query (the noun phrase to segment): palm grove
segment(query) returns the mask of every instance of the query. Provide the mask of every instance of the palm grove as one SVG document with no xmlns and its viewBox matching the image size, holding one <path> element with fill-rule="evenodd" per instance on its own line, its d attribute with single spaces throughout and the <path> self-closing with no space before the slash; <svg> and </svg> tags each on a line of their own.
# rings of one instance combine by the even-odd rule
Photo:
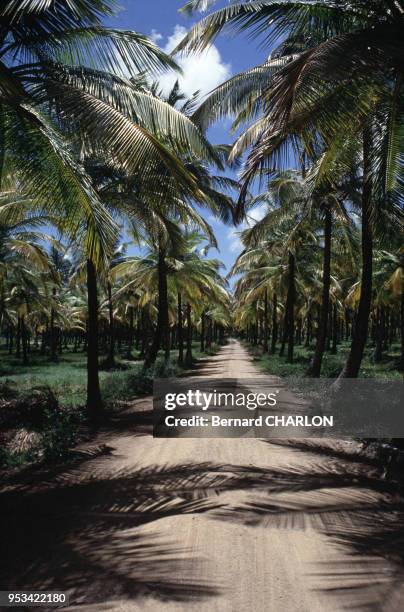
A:
<svg viewBox="0 0 404 612">
<path fill-rule="evenodd" d="M 9 0 L 0 9 L 1 34 L 0 315 L 4 359 L 15 355 L 26 364 L 37 354 L 60 365 L 64 351 L 87 353 L 87 410 L 94 419 L 99 417 L 102 405 L 98 368 L 116 369 L 122 360 L 142 360 L 145 373 L 175 361 L 180 366 L 191 367 L 197 339 L 203 352 L 232 332 L 292 363 L 296 344 L 306 344 L 311 353 L 306 374 L 319 377 L 325 350 L 336 351 L 342 339 L 351 343 L 340 377 L 357 377 L 368 342 L 378 362 L 392 343 L 401 343 L 401 362 L 395 368 L 403 367 L 404 313 L 402 224 L 403 53 L 400 37 L 404 18 L 404 7 L 400 1 L 231 2 L 209 14 L 192 27 L 176 52 L 201 53 L 222 30 L 249 31 L 272 51 L 266 62 L 228 80 L 200 102 L 197 95 L 187 100 L 176 85 L 168 95 L 159 90 L 158 77 L 162 70 L 178 70 L 175 62 L 141 33 L 108 29 L 101 22 L 116 9 L 112 0 L 62 1 L 31 0 L 25 3 Z M 208 255 L 216 241 L 204 210 L 226 222 L 240 224 L 243 249 L 230 274 L 237 276 L 232 296 L 219 262 Z M 211 145 L 205 135 L 210 124 L 230 115 L 239 134 L 232 147 Z M 214 2 L 192 0 L 182 9 L 186 14 L 210 9 Z M 239 181 L 228 178 L 228 167 L 239 168 Z M 263 212 L 259 221 L 252 220 L 251 211 L 258 205 Z M 138 245 L 137 255 L 128 254 L 128 245 Z"/>
</svg>

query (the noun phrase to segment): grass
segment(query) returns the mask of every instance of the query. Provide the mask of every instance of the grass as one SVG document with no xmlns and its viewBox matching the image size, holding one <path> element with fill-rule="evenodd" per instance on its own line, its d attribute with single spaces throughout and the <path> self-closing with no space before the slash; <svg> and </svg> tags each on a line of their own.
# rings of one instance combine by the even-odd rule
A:
<svg viewBox="0 0 404 612">
<path fill-rule="evenodd" d="M 263 354 L 262 347 L 249 344 L 245 342 L 245 345 L 253 356 L 257 366 L 266 372 L 276 376 L 292 378 L 291 377 L 301 378 L 305 376 L 314 351 L 314 346 L 308 348 L 300 345 L 295 347 L 295 358 L 293 364 L 286 363 L 286 357 L 279 357 L 279 345 L 275 355 Z M 381 363 L 373 363 L 373 351 L 372 347 L 367 347 L 362 364 L 360 374 L 360 378 L 371 378 L 401 380 L 404 374 L 397 369 L 397 365 L 400 355 L 400 346 L 397 344 L 392 346 L 391 350 L 385 354 Z M 349 352 L 350 346 L 349 342 L 344 342 L 339 345 L 337 354 L 325 353 L 322 366 L 322 377 L 327 378 L 336 378 L 340 372 L 347 356 Z"/>
<path fill-rule="evenodd" d="M 21 364 L 21 360 L 7 354 L 1 349 L 0 354 L 1 362 L 0 375 L 6 380 L 16 383 L 19 391 L 26 392 L 35 387 L 49 387 L 53 392 L 60 403 L 68 407 L 73 406 L 80 406 L 84 404 L 86 399 L 86 355 L 82 353 L 75 353 L 65 352 L 56 363 L 50 362 L 47 357 L 34 354 L 30 355 L 30 363 L 26 365 Z M 100 382 L 102 387 L 108 389 L 112 379 L 120 377 L 125 371 L 119 371 L 114 372 L 100 371 Z M 131 370 L 136 371 L 140 368 L 140 362 L 125 362 Z"/>
<path fill-rule="evenodd" d="M 17 469 L 40 462 L 68 460 L 71 449 L 77 444 L 80 428 L 85 419 L 86 385 L 87 378 L 85 353 L 65 351 L 56 363 L 50 362 L 48 356 L 42 356 L 34 352 L 29 355 L 29 364 L 25 365 L 13 355 L 9 355 L 3 348 L 0 352 L 0 422 L 5 424 L 4 431 L 0 435 L 0 468 Z M 108 407 L 112 408 L 120 402 L 130 401 L 138 397 L 152 393 L 154 377 L 180 376 L 186 373 L 186 368 L 179 368 L 177 364 L 177 351 L 172 351 L 171 360 L 166 364 L 163 354 L 160 354 L 153 369 L 144 372 L 142 361 L 129 361 L 117 358 L 117 369 L 110 371 L 100 370 L 100 381 L 102 398 Z M 194 342 L 193 355 L 195 361 L 206 356 L 215 354 L 219 349 L 219 345 L 213 345 L 209 351 L 201 353 L 199 343 Z M 102 363 L 104 356 L 99 356 Z"/>
<path fill-rule="evenodd" d="M 82 352 L 74 353 L 66 350 L 56 363 L 50 362 L 48 357 L 32 353 L 30 357 L 29 364 L 25 365 L 13 355 L 9 356 L 3 347 L 0 351 L 0 377 L 4 381 L 9 381 L 15 385 L 20 393 L 28 393 L 32 389 L 38 387 L 49 387 L 60 404 L 67 407 L 73 407 L 84 406 L 86 399 L 86 354 Z M 166 365 L 161 354 L 153 371 L 144 372 L 142 361 L 129 361 L 118 359 L 118 369 L 111 371 L 100 370 L 100 381 L 102 396 L 106 403 L 112 403 L 116 401 L 129 401 L 152 391 L 153 377 L 176 376 L 184 373 L 185 369 L 177 366 L 177 351 L 172 351 L 172 357 L 170 363 Z M 215 354 L 219 349 L 218 345 L 213 345 L 208 352 L 201 353 L 199 343 L 195 342 L 193 346 L 193 355 L 195 360 Z M 101 355 L 100 363 L 104 360 Z"/>
</svg>

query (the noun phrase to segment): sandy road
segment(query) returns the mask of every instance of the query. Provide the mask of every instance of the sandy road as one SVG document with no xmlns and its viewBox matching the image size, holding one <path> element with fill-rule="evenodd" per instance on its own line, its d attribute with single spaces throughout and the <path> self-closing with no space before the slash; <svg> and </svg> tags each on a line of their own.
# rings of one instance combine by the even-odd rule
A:
<svg viewBox="0 0 404 612">
<path fill-rule="evenodd" d="M 147 586 L 133 597 L 110 594 L 102 605 L 82 602 L 76 609 L 87 612 L 103 609 L 130 612 L 182 611 L 237 612 L 320 612 L 346 609 L 347 600 L 326 592 L 323 587 L 333 587 L 328 576 L 330 567 L 348 569 L 352 561 L 345 550 L 337 546 L 323 531 L 315 528 L 304 514 L 294 518 L 293 504 L 300 494 L 293 491 L 272 494 L 271 499 L 277 503 L 290 504 L 291 516 L 272 522 L 270 513 L 269 520 L 234 520 L 231 510 L 251 501 L 267 503 L 269 496 L 266 487 L 250 487 L 247 482 L 233 490 L 219 487 L 212 501 L 222 508 L 200 513 L 187 512 L 166 516 L 115 536 L 130 542 L 131 537 L 140 537 L 165 546 L 169 553 L 156 564 L 144 567 L 144 572 L 156 573 L 141 581 Z M 109 442 L 115 449 L 114 457 L 103 469 L 143 469 L 169 466 L 211 464 L 225 466 L 227 471 L 243 466 L 252 470 L 291 469 L 295 466 L 301 471 L 306 462 L 309 469 L 317 459 L 308 453 L 254 439 L 153 439 L 150 435 L 133 438 L 125 435 Z M 238 342 L 232 341 L 210 360 L 200 374 L 219 378 L 232 377 L 247 378 L 260 376 L 250 358 Z M 367 567 L 358 567 L 357 561 L 351 577 L 344 577 L 349 602 L 349 586 L 355 587 L 366 575 Z M 134 557 L 132 567 L 129 556 L 127 567 L 139 578 L 142 561 Z M 103 566 L 108 562 L 108 553 L 102 549 L 98 562 Z M 156 583 L 175 582 L 174 589 L 156 588 Z M 337 496 L 349 499 L 349 489 L 339 488 Z M 203 487 L 195 486 L 194 497 L 204 497 Z M 375 597 L 375 591 L 368 595 L 370 606 Z M 206 493 L 207 503 L 212 503 L 211 491 Z M 380 610 L 386 609 L 380 592 Z M 159 485 L 164 492 L 164 477 Z M 173 557 L 178 557 L 173 565 L 169 565 Z M 366 594 L 361 603 L 366 608 Z"/>
<path fill-rule="evenodd" d="M 150 433 L 151 398 L 136 401 L 126 420 L 101 432 L 95 444 L 107 443 L 109 452 L 64 469 L 45 479 L 29 482 L 24 494 L 20 488 L 3 494 L 0 506 L 4 560 L 0 573 L 2 588 L 65 590 L 70 594 L 70 611 L 81 612 L 245 612 L 330 612 L 346 610 L 403 610 L 403 576 L 396 578 L 389 562 L 362 552 L 352 557 L 350 548 L 336 543 L 334 531 L 354 536 L 365 520 L 370 527 L 377 520 L 381 496 L 379 482 L 361 461 L 341 460 L 339 453 L 325 453 L 252 438 L 229 439 L 153 439 Z M 198 374 L 214 378 L 254 378 L 260 375 L 245 350 L 234 340 L 204 364 Z M 367 520 L 366 511 L 376 513 Z"/>
</svg>

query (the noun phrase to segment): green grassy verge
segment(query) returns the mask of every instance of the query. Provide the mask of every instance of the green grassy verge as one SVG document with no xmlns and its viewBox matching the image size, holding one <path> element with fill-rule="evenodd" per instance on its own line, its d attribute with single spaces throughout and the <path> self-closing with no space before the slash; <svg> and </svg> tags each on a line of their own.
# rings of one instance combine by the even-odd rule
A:
<svg viewBox="0 0 404 612">
<path fill-rule="evenodd" d="M 22 393 L 28 393 L 32 389 L 39 387 L 48 387 L 55 396 L 59 403 L 67 407 L 84 406 L 86 398 L 86 356 L 84 352 L 76 353 L 66 352 L 61 355 L 57 363 L 51 363 L 47 357 L 34 354 L 30 355 L 29 365 L 23 365 L 20 359 L 9 355 L 4 349 L 0 349 L 0 377 L 3 382 L 8 382 Z M 143 361 L 134 361 L 118 360 L 118 369 L 111 371 L 100 371 L 100 380 L 102 396 L 106 403 L 130 400 L 134 398 L 151 392 L 153 377 L 177 376 L 184 372 L 184 368 L 179 368 L 177 364 L 177 351 L 173 351 L 170 363 L 166 364 L 160 354 L 153 370 L 149 372 L 143 372 Z M 207 352 L 201 353 L 199 343 L 195 342 L 193 346 L 193 355 L 195 360 L 215 354 L 219 347 L 215 345 Z"/>
<path fill-rule="evenodd" d="M 64 352 L 56 363 L 50 362 L 48 358 L 34 353 L 30 355 L 29 364 L 23 365 L 20 360 L 0 349 L 0 468 L 21 468 L 27 465 L 45 461 L 64 461 L 70 457 L 70 452 L 77 442 L 81 425 L 85 422 L 86 382 L 86 356 L 83 352 L 78 353 Z M 102 398 L 109 409 L 120 403 L 152 393 L 153 379 L 157 377 L 174 377 L 186 374 L 186 368 L 180 368 L 177 363 L 178 351 L 172 351 L 170 362 L 166 363 L 163 354 L 160 354 L 153 369 L 144 372 L 142 361 L 117 360 L 117 370 L 109 371 L 100 370 L 100 379 Z M 214 344 L 208 351 L 201 353 L 199 343 L 193 344 L 193 354 L 194 362 L 216 353 L 220 347 Z"/>
<path fill-rule="evenodd" d="M 314 351 L 314 347 L 295 346 L 295 356 L 293 364 L 286 363 L 285 357 L 279 357 L 279 347 L 275 355 L 263 354 L 262 347 L 252 345 L 248 343 L 244 342 L 244 344 L 252 355 L 257 366 L 264 371 L 273 375 L 284 377 L 295 377 L 299 378 L 305 376 Z M 400 347 L 398 344 L 392 346 L 390 351 L 385 354 L 381 363 L 374 363 L 373 358 L 373 349 L 370 347 L 366 349 L 360 373 L 360 378 L 397 379 L 402 379 L 403 373 L 398 370 L 397 366 L 400 355 Z M 350 344 L 346 342 L 339 344 L 337 354 L 332 354 L 327 351 L 324 355 L 322 369 L 322 377 L 327 378 L 336 378 L 340 372 L 350 349 Z"/>
</svg>

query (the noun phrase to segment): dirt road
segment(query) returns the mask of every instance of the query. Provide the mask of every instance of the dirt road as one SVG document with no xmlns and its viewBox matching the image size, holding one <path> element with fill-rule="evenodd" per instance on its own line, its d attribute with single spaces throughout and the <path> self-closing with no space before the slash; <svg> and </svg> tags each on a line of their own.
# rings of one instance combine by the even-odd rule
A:
<svg viewBox="0 0 404 612">
<path fill-rule="evenodd" d="M 88 461 L 71 473 L 59 476 L 60 491 L 44 488 L 39 506 L 48 508 L 48 516 L 37 517 L 34 530 L 47 532 L 48 538 L 30 536 L 31 558 L 25 554 L 18 587 L 67 588 L 72 596 L 70 610 L 85 612 L 106 610 L 128 612 L 173 612 L 194 610 L 200 612 L 329 612 L 346 609 L 394 610 L 400 594 L 391 577 L 393 570 L 387 562 L 338 543 L 338 538 L 357 526 L 358 514 L 376 509 L 385 493 L 373 488 L 372 469 L 349 456 L 354 447 L 336 449 L 296 448 L 289 444 L 278 445 L 255 439 L 152 439 L 146 424 L 105 433 L 103 441 L 112 449 L 109 456 Z M 245 350 L 233 340 L 197 374 L 213 377 L 255 377 L 259 374 Z M 136 411 L 147 416 L 151 399 L 136 402 Z"/>
</svg>

